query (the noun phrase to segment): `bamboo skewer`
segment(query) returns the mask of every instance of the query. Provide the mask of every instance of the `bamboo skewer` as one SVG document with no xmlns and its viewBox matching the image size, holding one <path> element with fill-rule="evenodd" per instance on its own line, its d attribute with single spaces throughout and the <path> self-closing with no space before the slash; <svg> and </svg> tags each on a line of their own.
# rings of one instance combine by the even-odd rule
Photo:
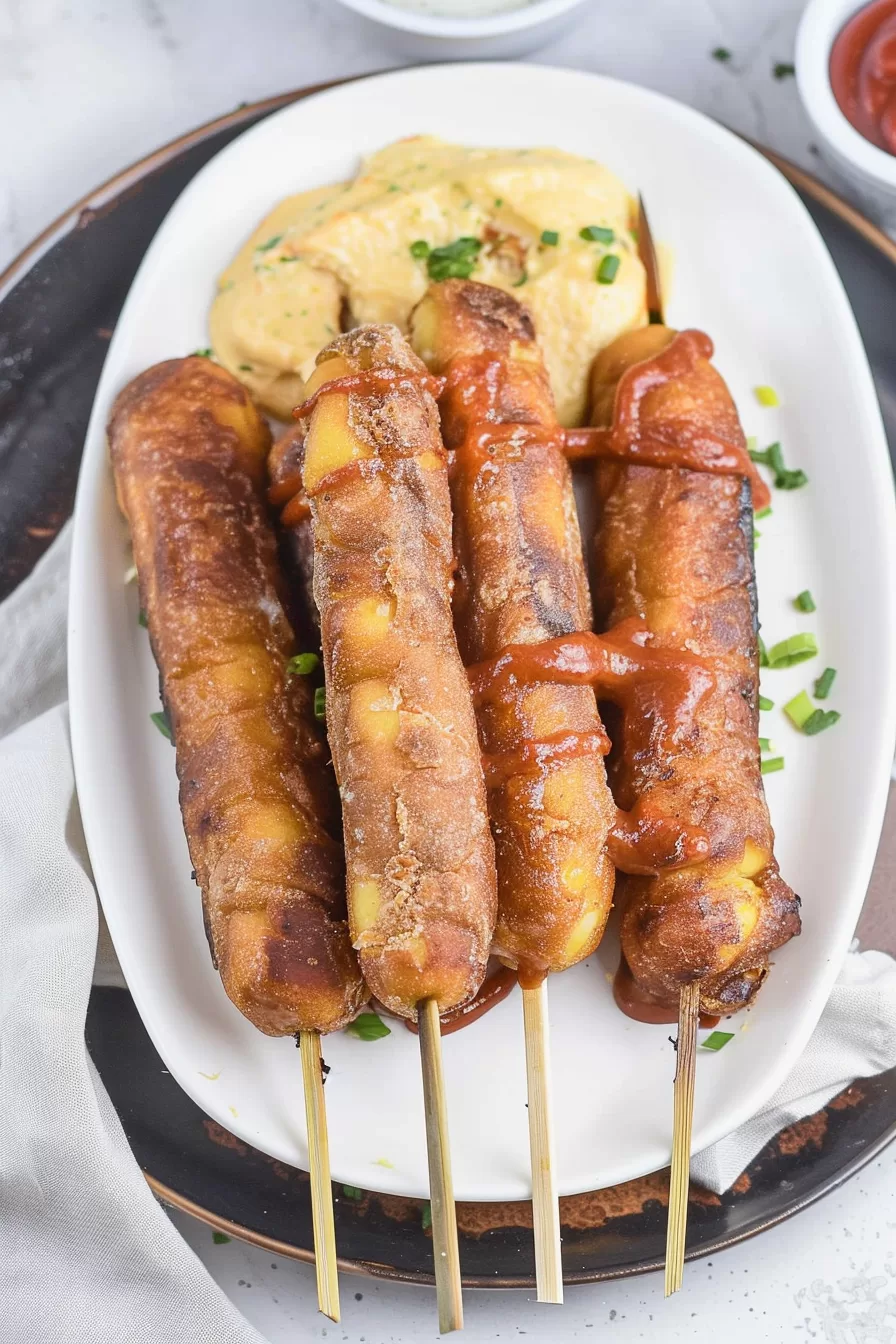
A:
<svg viewBox="0 0 896 1344">
<path fill-rule="evenodd" d="M 340 1310 L 335 1233 L 320 1037 L 319 1032 L 304 1030 L 299 1033 L 308 1139 L 314 1246 L 319 1311 L 337 1324 L 340 1320 Z"/>
<path fill-rule="evenodd" d="M 674 1110 L 665 1271 L 665 1297 L 670 1296 L 682 1287 L 687 1224 L 690 1156 L 694 1099 L 695 1065 L 700 996 L 699 981 L 683 986 L 680 996 L 676 1070 L 674 1082 Z"/>
<path fill-rule="evenodd" d="M 440 1333 L 445 1334 L 464 1327 L 458 1239 L 448 1137 L 447 1113 L 442 1065 L 440 1020 L 437 1002 L 432 998 L 418 1004 L 418 1023 L 422 1070 L 430 1191 L 432 1238 Z"/>
<path fill-rule="evenodd" d="M 550 1098 L 550 1071 L 547 979 L 537 987 L 522 990 L 526 1057 L 529 1130 L 537 1295 L 538 1302 L 563 1304 L 563 1286 L 559 1205 L 555 1174 L 553 1132 Z"/>
</svg>

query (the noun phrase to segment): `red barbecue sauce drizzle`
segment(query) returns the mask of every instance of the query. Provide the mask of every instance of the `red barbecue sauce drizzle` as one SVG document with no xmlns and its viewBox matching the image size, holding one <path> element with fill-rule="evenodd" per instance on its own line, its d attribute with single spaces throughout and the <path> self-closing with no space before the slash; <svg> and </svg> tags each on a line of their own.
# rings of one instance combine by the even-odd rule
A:
<svg viewBox="0 0 896 1344">
<path fill-rule="evenodd" d="M 854 128 L 869 142 L 892 155 L 896 155 L 896 0 L 876 0 L 855 14 L 844 26 L 835 40 L 831 52 L 829 71 L 832 90 L 841 111 Z"/>
<path fill-rule="evenodd" d="M 614 999 L 621 1011 L 634 1020 L 654 1025 L 677 1023 L 678 1019 L 678 1005 L 676 1001 L 664 1000 L 643 989 L 635 980 L 625 959 L 622 955 L 613 984 Z M 699 1017 L 700 1028 L 713 1028 L 719 1023 L 719 1017 L 701 1012 Z"/>
<path fill-rule="evenodd" d="M 452 1034 L 478 1020 L 510 994 L 518 981 L 517 971 L 499 964 L 489 970 L 478 992 L 470 999 L 448 1010 L 440 1015 L 441 1029 L 442 1035 Z M 404 1018 L 405 1027 L 414 1034 L 418 1034 L 417 1023 Z"/>
</svg>

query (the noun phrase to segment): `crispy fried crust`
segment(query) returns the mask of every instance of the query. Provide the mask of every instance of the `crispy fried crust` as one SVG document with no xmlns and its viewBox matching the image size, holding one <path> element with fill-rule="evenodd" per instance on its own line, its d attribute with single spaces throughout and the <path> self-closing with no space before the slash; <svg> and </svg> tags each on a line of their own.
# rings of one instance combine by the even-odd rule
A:
<svg viewBox="0 0 896 1344">
<path fill-rule="evenodd" d="M 558 441 L 549 437 L 557 423 L 549 381 L 528 313 L 513 297 L 488 286 L 458 279 L 432 286 L 411 317 L 412 342 L 434 371 L 449 378 L 440 404 L 445 445 L 449 449 L 457 577 L 453 610 L 462 654 L 469 665 L 492 658 L 509 644 L 526 644 L 590 628 L 590 606 L 570 473 Z M 612 899 L 614 871 L 604 847 L 615 812 L 600 751 L 602 729 L 592 688 L 543 683 L 508 687 L 500 699 L 483 702 L 477 713 L 485 759 L 503 767 L 488 779 L 489 809 L 497 857 L 499 900 L 494 952 L 531 982 L 573 964 L 593 952 L 603 932 Z M 493 425 L 524 423 L 548 430 L 542 440 L 478 447 L 475 441 L 486 420 Z M 535 742 L 549 749 L 531 752 Z"/>
<path fill-rule="evenodd" d="M 432 996 L 443 1011 L 475 993 L 484 975 L 495 917 L 495 870 L 472 703 L 451 620 L 451 518 L 446 469 L 435 402 L 420 380 L 427 372 L 393 326 L 362 327 L 337 339 L 321 353 L 308 394 L 334 379 L 377 370 L 408 373 L 409 379 L 390 389 L 377 385 L 325 392 L 312 412 L 304 448 L 303 483 L 312 509 L 315 596 L 320 615 L 327 688 L 327 727 L 342 798 L 352 934 L 367 983 L 377 998 L 400 1015 L 414 1018 L 418 1002 Z M 274 485 L 282 480 L 283 458 L 272 457 Z"/>
<path fill-rule="evenodd" d="M 712 856 L 705 862 L 652 878 L 619 875 L 623 903 L 622 949 L 639 991 L 675 1003 L 682 983 L 701 976 L 701 1009 L 707 1013 L 728 1013 L 748 1003 L 767 974 L 769 953 L 799 932 L 798 899 L 780 876 L 759 766 L 758 729 L 758 650 L 750 484 L 740 477 L 601 462 L 596 467 L 598 521 L 595 545 L 595 596 L 598 625 L 602 630 L 630 616 L 644 617 L 658 647 L 689 651 L 709 659 L 716 678 L 683 751 L 666 755 L 650 732 L 644 705 L 633 704 L 616 739 L 610 778 L 618 806 L 628 808 L 642 795 L 664 813 L 707 830 Z M 690 374 L 648 393 L 640 412 L 643 429 L 697 420 L 702 427 L 726 438 L 738 424 L 737 413 L 724 381 L 708 361 L 700 359 Z M 653 326 L 617 339 L 595 362 L 592 386 L 595 424 L 610 424 L 617 381 L 626 368 L 664 349 L 675 333 Z"/>
<path fill-rule="evenodd" d="M 265 462 L 271 436 L 242 386 L 208 359 L 194 357 L 156 365 L 129 384 L 115 402 L 108 430 L 119 502 L 130 524 L 141 595 L 176 748 L 182 814 L 213 956 L 228 994 L 245 1016 L 268 1035 L 291 1034 L 301 1029 L 334 1030 L 353 1018 L 365 995 L 346 920 L 336 802 L 327 780 L 325 745 L 316 731 L 306 679 L 286 676 L 286 663 L 296 647 L 281 601 L 274 539 L 263 501 Z"/>
</svg>

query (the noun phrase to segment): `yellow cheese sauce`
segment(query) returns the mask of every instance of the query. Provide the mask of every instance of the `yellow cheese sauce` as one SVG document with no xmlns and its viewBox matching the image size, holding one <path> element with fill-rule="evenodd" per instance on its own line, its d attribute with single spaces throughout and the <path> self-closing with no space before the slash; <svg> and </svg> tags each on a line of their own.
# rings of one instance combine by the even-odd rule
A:
<svg viewBox="0 0 896 1344">
<path fill-rule="evenodd" d="M 580 424 L 585 416 L 587 372 L 594 355 L 623 331 L 646 323 L 644 275 L 632 233 L 633 203 L 623 183 L 597 162 L 552 149 L 469 149 L 419 135 L 399 141 L 366 159 L 356 180 L 306 192 L 284 199 L 262 222 L 221 277 L 210 317 L 211 342 L 217 359 L 246 385 L 265 409 L 284 421 L 300 401 L 317 352 L 340 330 L 365 322 L 393 322 L 406 332 L 409 314 L 439 270 L 431 251 L 473 238 L 478 246 L 468 261 L 470 278 L 513 292 L 531 310 L 552 381 L 561 424 Z M 600 230 L 598 238 L 582 238 L 582 229 Z"/>
</svg>

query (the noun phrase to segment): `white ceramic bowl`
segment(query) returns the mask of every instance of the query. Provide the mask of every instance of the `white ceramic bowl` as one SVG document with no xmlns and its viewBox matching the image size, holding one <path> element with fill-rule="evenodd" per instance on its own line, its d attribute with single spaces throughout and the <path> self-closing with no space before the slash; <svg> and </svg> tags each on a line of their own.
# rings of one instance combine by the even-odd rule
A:
<svg viewBox="0 0 896 1344">
<path fill-rule="evenodd" d="M 388 0 L 339 0 L 343 5 L 368 19 L 392 31 L 396 46 L 404 55 L 431 61 L 508 58 L 519 56 L 551 41 L 572 21 L 573 13 L 585 0 L 520 0 L 511 7 L 496 13 L 477 16 L 470 14 L 457 17 L 405 8 Z M 451 0 L 440 0 L 446 10 Z"/>
<path fill-rule="evenodd" d="M 820 150 L 829 164 L 852 188 L 868 212 L 890 231 L 896 230 L 896 157 L 869 142 L 849 122 L 838 105 L 832 89 L 829 70 L 831 49 L 837 36 L 848 20 L 865 5 L 866 0 L 810 0 L 803 14 L 796 39 L 796 77 L 802 101 L 818 135 Z"/>
</svg>

